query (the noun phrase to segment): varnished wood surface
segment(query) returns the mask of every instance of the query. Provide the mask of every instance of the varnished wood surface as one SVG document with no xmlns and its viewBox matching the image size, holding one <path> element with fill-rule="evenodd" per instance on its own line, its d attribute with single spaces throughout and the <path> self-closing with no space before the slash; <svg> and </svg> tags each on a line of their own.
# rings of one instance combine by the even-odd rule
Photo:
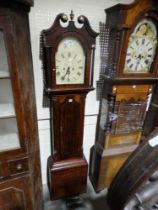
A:
<svg viewBox="0 0 158 210">
<path fill-rule="evenodd" d="M 31 181 L 31 177 L 29 175 L 25 175 L 18 178 L 16 178 L 0 182 L 0 209 L 5 210 L 17 209 L 18 210 L 33 210 L 35 209 L 32 201 L 33 193 L 32 189 L 29 187 L 27 187 L 32 185 Z"/>
<path fill-rule="evenodd" d="M 139 144 L 139 142 L 145 140 L 146 138 L 158 123 L 157 117 L 156 117 L 158 108 L 157 103 L 157 89 L 158 71 L 158 48 L 157 50 L 149 73 L 128 73 L 124 72 L 124 68 L 130 36 L 139 22 L 144 19 L 148 19 L 154 21 L 156 28 L 158 25 L 158 15 L 157 11 L 158 7 L 158 2 L 154 0 L 143 0 L 145 1 L 135 0 L 134 2 L 128 5 L 119 4 L 105 10 L 106 14 L 105 40 L 109 40 L 107 44 L 105 41 L 105 52 L 107 52 L 107 63 L 103 62 L 102 71 L 100 74 L 101 82 L 104 83 L 101 102 L 100 103 L 99 114 L 97 122 L 97 127 L 95 143 L 91 150 L 91 162 L 92 171 L 90 168 L 91 179 L 94 183 L 95 189 L 97 189 L 98 181 L 101 176 L 106 173 L 105 170 L 109 167 L 113 168 L 115 161 L 107 166 L 100 173 L 100 165 L 105 159 L 103 156 L 109 149 L 122 146 L 122 152 L 124 145 L 130 145 Z M 148 97 L 152 92 L 153 95 L 149 109 L 146 114 L 146 110 L 148 101 Z"/>
<path fill-rule="evenodd" d="M 46 40 L 41 44 L 41 48 L 43 51 L 43 56 L 42 56 L 44 67 L 44 73 L 46 82 L 45 83 L 45 90 L 49 90 L 49 94 L 61 94 L 67 91 L 69 92 L 71 91 L 75 93 L 75 89 L 79 92 L 88 92 L 88 89 L 92 88 L 93 80 L 93 71 L 92 73 L 93 68 L 94 67 L 90 65 L 93 63 L 92 59 L 94 51 L 95 39 L 98 34 L 91 27 L 88 20 L 85 16 L 83 16 L 84 20 L 82 24 L 83 24 L 81 28 L 76 27 L 75 22 L 73 21 L 64 21 L 68 23 L 66 27 L 62 27 L 60 23 L 62 20 L 63 13 L 62 13 L 58 15 L 57 15 L 55 20 L 51 27 L 48 29 L 42 31 L 42 36 L 43 40 Z M 65 84 L 57 85 L 56 82 L 56 76 L 55 55 L 57 51 L 59 43 L 65 37 L 74 37 L 78 40 L 79 40 L 82 45 L 84 51 L 86 52 L 85 69 L 84 81 L 83 84 Z M 54 69 L 54 71 L 51 70 Z"/>
<path fill-rule="evenodd" d="M 3 198 L 5 198 L 7 193 L 7 189 L 11 189 L 11 196 L 16 198 L 16 190 L 12 190 L 12 188 L 17 188 L 23 196 L 23 200 L 19 197 L 17 202 L 15 199 L 15 209 L 24 210 L 22 209 L 37 210 L 41 210 L 43 207 L 42 200 L 41 177 L 39 153 L 38 131 L 37 124 L 34 84 L 32 60 L 31 52 L 30 39 L 28 15 L 30 1 L 21 1 L 22 4 L 10 1 L 0 1 L 0 26 L 5 32 L 5 41 L 8 59 L 14 98 L 17 120 L 20 142 L 21 148 L 19 149 L 1 153 L 0 156 L 0 166 L 2 170 L 0 180 L 0 192 L 3 192 Z M 14 199 L 8 199 L 8 206 L 14 206 Z M 5 199 L 0 201 L 0 206 L 5 206 Z M 29 3 L 24 5 L 22 3 Z"/>
<path fill-rule="evenodd" d="M 138 22 L 141 20 L 146 18 L 151 19 L 156 23 L 158 22 L 158 15 L 156 11 L 155 13 L 157 6 L 158 8 L 158 2 L 154 0 L 148 1 L 150 0 L 138 1 L 140 0 L 134 2 L 129 5 L 117 5 L 106 10 L 107 16 L 106 23 L 109 28 L 109 30 L 115 30 L 116 34 L 115 38 L 114 38 L 113 42 L 115 42 L 114 49 L 111 55 L 110 54 L 111 60 L 111 61 L 115 66 L 113 70 L 115 71 L 115 78 L 124 79 L 129 79 L 129 80 L 133 78 L 141 80 L 143 79 L 146 80 L 152 78 L 153 80 L 158 78 L 158 74 L 157 70 L 158 64 L 158 53 L 156 53 L 154 60 L 152 64 L 150 73 L 138 74 L 140 73 L 134 74 L 126 74 L 123 72 L 126 55 L 128 46 L 129 38 Z"/>
<path fill-rule="evenodd" d="M 84 114 L 85 98 L 85 94 L 79 94 L 73 95 L 64 95 L 53 97 L 51 101 L 51 118 L 53 126 L 52 131 L 53 129 L 53 133 L 52 140 L 54 135 L 54 160 L 57 161 L 62 160 L 68 158 L 82 157 L 83 132 Z"/>
<path fill-rule="evenodd" d="M 100 148 L 95 145 L 91 148 L 90 159 L 90 163 L 89 176 L 95 190 L 96 191 L 98 192 L 109 186 L 112 181 L 114 177 L 117 173 L 121 167 L 122 165 L 131 153 L 136 149 L 137 145 L 133 145 L 123 146 L 106 149 L 104 150 Z"/>
<path fill-rule="evenodd" d="M 80 158 L 65 159 L 65 160 L 57 162 L 53 161 L 52 157 L 50 156 L 48 160 L 48 176 L 49 188 L 52 200 L 61 198 L 65 197 L 69 197 L 77 195 L 81 193 L 86 192 L 87 176 L 88 165 L 87 162 L 84 157 Z"/>
<path fill-rule="evenodd" d="M 152 173 L 158 169 L 158 161 L 157 157 L 158 149 L 158 145 L 153 146 L 149 143 L 152 138 L 156 136 L 158 136 L 158 129 L 154 129 L 156 130 L 152 132 L 148 138 L 148 141 L 145 142 L 140 145 L 132 154 L 125 163 L 113 181 L 110 187 L 108 195 L 108 200 L 110 207 L 114 210 L 122 210 L 125 205 L 129 200 L 134 193 L 136 193 L 139 188 L 147 181 L 152 174 Z"/>
<path fill-rule="evenodd" d="M 70 18 L 62 13 L 57 15 L 55 21 L 49 29 L 41 31 L 41 42 L 42 58 L 44 69 L 44 79 L 45 77 L 44 89 L 45 93 L 50 101 L 51 145 L 51 155 L 48 159 L 48 182 L 51 198 L 54 199 L 71 196 L 82 192 L 86 190 L 87 170 L 87 163 L 83 154 L 83 140 L 84 118 L 85 101 L 86 95 L 89 91 L 93 90 L 93 64 L 95 40 L 98 34 L 91 27 L 87 18 L 83 16 L 78 17 L 78 23 L 83 25 L 81 28 L 77 28 L 71 13 Z M 75 84 L 57 84 L 56 79 L 56 59 L 55 59 L 59 44 L 65 37 L 73 37 L 79 41 L 85 53 L 85 60 L 84 79 L 83 83 Z M 60 22 L 67 22 L 67 26 L 63 27 Z"/>
</svg>

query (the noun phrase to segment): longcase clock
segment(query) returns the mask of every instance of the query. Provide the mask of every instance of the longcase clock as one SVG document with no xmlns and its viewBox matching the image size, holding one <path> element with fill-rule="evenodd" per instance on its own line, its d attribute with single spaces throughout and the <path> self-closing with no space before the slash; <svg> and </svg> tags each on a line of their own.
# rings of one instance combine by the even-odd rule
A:
<svg viewBox="0 0 158 210">
<path fill-rule="evenodd" d="M 95 145 L 91 148 L 90 167 L 90 178 L 96 191 L 98 191 L 109 185 L 119 169 L 128 156 L 147 135 L 153 130 L 155 110 L 158 105 L 153 105 L 155 94 L 152 93 L 156 91 L 156 88 L 158 72 L 157 70 L 158 66 L 158 41 L 157 37 L 158 33 L 158 23 L 157 2 L 148 0 L 141 1 L 137 0 L 129 5 L 125 5 L 119 4 L 110 8 L 106 9 L 107 18 L 106 21 L 106 28 L 104 36 L 108 42 L 105 50 L 108 55 L 107 63 L 102 62 L 106 68 L 101 68 L 100 78 L 99 82 L 103 84 L 102 95 L 100 102 L 100 108 L 97 125 L 96 140 Z"/>
<path fill-rule="evenodd" d="M 95 39 L 98 34 L 92 30 L 86 17 L 84 16 L 78 16 L 78 23 L 82 24 L 78 29 L 75 25 L 73 12 L 71 12 L 69 22 L 66 14 L 58 14 L 52 27 L 42 32 L 41 40 L 43 55 L 43 59 L 45 82 L 45 95 L 50 99 L 50 113 L 52 152 L 51 156 L 48 159 L 48 182 L 51 198 L 55 199 L 67 196 L 71 196 L 86 191 L 87 173 L 87 162 L 83 154 L 83 145 L 84 110 L 86 94 L 90 91 L 94 89 L 92 85 L 93 81 L 93 65 L 95 44 Z"/>
</svg>

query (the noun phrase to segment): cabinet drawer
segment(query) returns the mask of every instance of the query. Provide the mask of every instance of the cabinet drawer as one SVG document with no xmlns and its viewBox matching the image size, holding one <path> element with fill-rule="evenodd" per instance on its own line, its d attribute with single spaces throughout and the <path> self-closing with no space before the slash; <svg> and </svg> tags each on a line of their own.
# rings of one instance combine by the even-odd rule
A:
<svg viewBox="0 0 158 210">
<path fill-rule="evenodd" d="M 10 175 L 12 175 L 25 172 L 29 171 L 28 160 L 28 158 L 26 158 L 24 159 L 16 160 L 8 162 L 9 169 L 10 171 Z"/>
</svg>

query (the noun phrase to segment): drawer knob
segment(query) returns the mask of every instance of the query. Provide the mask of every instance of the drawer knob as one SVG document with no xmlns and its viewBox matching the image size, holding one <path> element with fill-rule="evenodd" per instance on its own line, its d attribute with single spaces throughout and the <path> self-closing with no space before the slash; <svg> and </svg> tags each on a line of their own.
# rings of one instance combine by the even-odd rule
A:
<svg viewBox="0 0 158 210">
<path fill-rule="evenodd" d="M 21 170 L 22 168 L 22 164 L 17 164 L 16 168 L 18 169 L 16 170 Z"/>
</svg>

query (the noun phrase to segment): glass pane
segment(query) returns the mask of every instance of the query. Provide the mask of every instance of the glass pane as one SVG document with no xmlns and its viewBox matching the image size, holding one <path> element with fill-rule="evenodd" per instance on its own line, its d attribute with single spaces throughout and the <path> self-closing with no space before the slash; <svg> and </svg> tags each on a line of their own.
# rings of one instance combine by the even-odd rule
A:
<svg viewBox="0 0 158 210">
<path fill-rule="evenodd" d="M 0 77 L 8 77 L 9 75 L 9 71 L 7 58 L 6 47 L 5 49 L 4 35 L 2 30 L 0 30 Z"/>
<path fill-rule="evenodd" d="M 0 118 L 4 118 L 11 117 L 15 116 L 15 110 L 14 106 L 12 90 L 11 83 L 10 79 L 1 79 L 0 82 Z"/>
<path fill-rule="evenodd" d="M 13 97 L 12 90 L 11 82 L 9 78 L 7 79 L 0 79 L 0 152 L 5 151 L 16 149 L 20 147 L 20 143 L 19 138 L 17 126 L 16 115 L 15 110 Z"/>
<path fill-rule="evenodd" d="M 8 151 L 9 150 L 16 149 L 20 148 L 20 144 L 18 135 L 17 126 L 16 118 L 9 118 L 7 119 L 0 119 L 0 152 Z"/>
</svg>

